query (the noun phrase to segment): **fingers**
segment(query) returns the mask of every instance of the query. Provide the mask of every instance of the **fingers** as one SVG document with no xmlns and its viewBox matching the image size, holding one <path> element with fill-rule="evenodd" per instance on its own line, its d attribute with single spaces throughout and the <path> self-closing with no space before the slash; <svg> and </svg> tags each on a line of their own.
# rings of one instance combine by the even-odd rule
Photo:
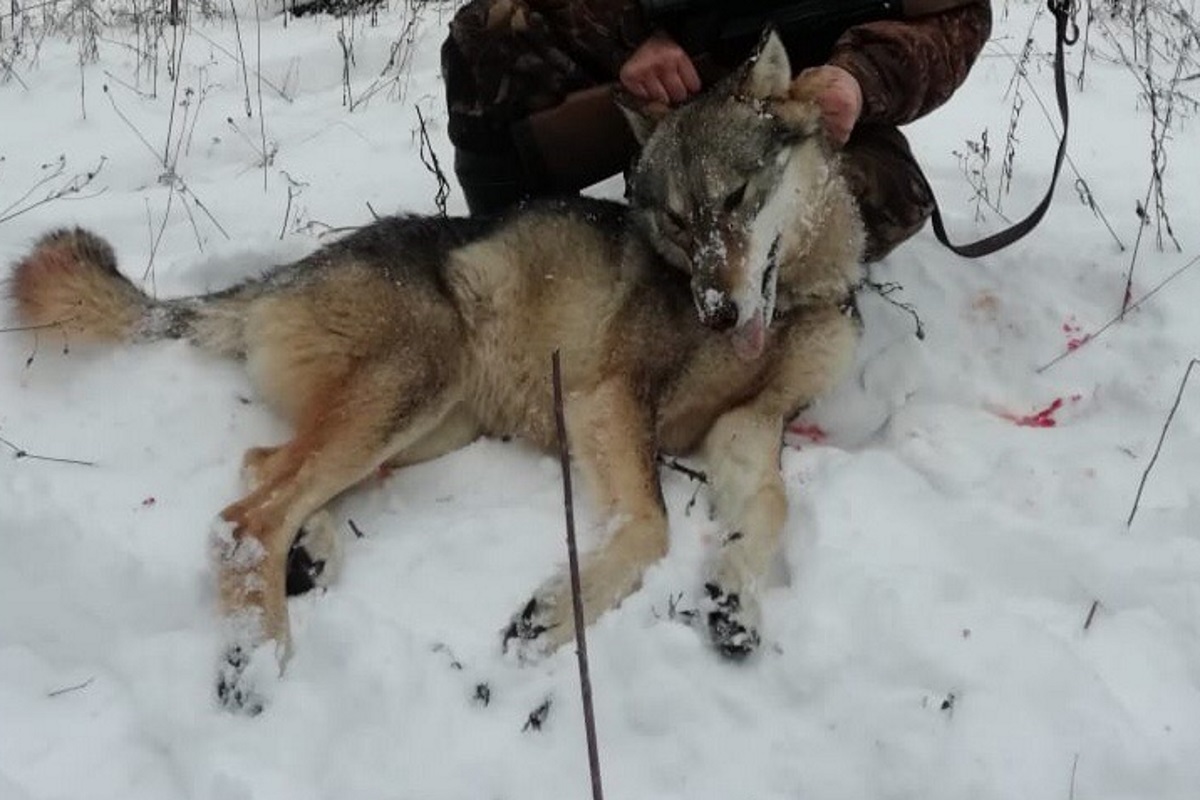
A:
<svg viewBox="0 0 1200 800">
<path fill-rule="evenodd" d="M 622 82 L 625 88 L 635 95 L 644 99 L 673 104 L 681 103 L 699 90 L 697 76 L 694 81 L 689 80 L 686 71 L 665 67 L 660 69 L 649 71 L 636 76 L 622 76 Z"/>
<path fill-rule="evenodd" d="M 672 103 L 679 103 L 686 99 L 690 94 L 679 71 L 668 71 L 661 76 L 661 84 Z"/>
<path fill-rule="evenodd" d="M 702 88 L 701 81 L 693 63 L 685 51 L 665 35 L 658 35 L 646 40 L 622 66 L 619 77 L 626 90 L 640 98 L 665 103 L 680 103 Z"/>
<path fill-rule="evenodd" d="M 844 69 L 833 65 L 825 65 L 804 70 L 793 82 L 790 94 L 793 98 L 808 100 L 815 103 L 820 110 L 823 126 L 830 141 L 839 146 L 844 145 L 849 138 L 862 112 L 863 101 L 861 88 L 855 78 Z"/>
<path fill-rule="evenodd" d="M 699 92 L 702 87 L 702 82 L 691 58 L 685 53 L 681 51 L 682 57 L 678 65 L 679 71 L 679 76 L 684 86 L 689 94 L 694 94 Z"/>
</svg>

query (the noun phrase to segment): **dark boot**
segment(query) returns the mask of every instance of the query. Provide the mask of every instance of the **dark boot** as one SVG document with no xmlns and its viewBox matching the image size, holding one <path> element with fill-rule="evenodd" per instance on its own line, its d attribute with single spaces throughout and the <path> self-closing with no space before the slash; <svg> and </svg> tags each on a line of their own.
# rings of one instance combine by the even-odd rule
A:
<svg viewBox="0 0 1200 800">
<path fill-rule="evenodd" d="M 532 191 L 526 179 L 519 159 L 515 152 L 485 153 L 455 148 L 454 170 L 472 216 L 495 216 L 531 196 Z"/>
<path fill-rule="evenodd" d="M 935 204 L 932 192 L 903 135 L 896 127 L 874 124 L 857 126 L 843 151 L 843 172 L 858 203 L 866 231 L 865 262 L 870 263 L 882 259 L 898 245 L 916 234 L 931 216 Z"/>
</svg>

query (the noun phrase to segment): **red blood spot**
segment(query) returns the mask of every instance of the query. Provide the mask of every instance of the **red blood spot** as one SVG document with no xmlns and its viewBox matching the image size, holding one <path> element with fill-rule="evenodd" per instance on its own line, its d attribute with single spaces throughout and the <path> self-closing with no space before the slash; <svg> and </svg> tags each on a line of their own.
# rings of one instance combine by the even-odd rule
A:
<svg viewBox="0 0 1200 800">
<path fill-rule="evenodd" d="M 1091 338 L 1091 334 L 1082 333 L 1082 328 L 1073 316 L 1062 324 L 1061 328 L 1063 333 L 1068 337 L 1067 344 L 1068 351 L 1072 351 L 1083 345 Z"/>
<path fill-rule="evenodd" d="M 152 507 L 156 504 L 156 497 L 150 496 L 144 499 L 141 503 L 142 506 L 147 508 Z"/>
<path fill-rule="evenodd" d="M 1058 423 L 1053 415 L 1065 405 L 1064 399 L 1060 397 L 1053 400 L 1047 407 L 1028 415 L 1018 415 L 1006 412 L 999 412 L 1001 417 L 1010 421 L 1019 426 L 1044 428 L 1055 427 Z M 1076 394 L 1067 398 L 1072 402 L 1077 402 L 1082 395 Z"/>
<path fill-rule="evenodd" d="M 828 435 L 819 425 L 798 421 L 789 424 L 786 431 L 789 435 L 803 438 L 815 443 L 822 443 L 827 440 Z"/>
</svg>

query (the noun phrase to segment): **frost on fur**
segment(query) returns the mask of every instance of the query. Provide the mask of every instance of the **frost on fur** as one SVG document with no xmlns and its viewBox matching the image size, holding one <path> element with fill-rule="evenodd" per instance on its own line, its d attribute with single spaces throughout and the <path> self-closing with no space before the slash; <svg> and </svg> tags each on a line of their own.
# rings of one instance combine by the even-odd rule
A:
<svg viewBox="0 0 1200 800">
<path fill-rule="evenodd" d="M 266 555 L 264 547 L 258 540 L 251 537 L 236 537 L 234 530 L 234 524 L 219 518 L 212 523 L 210 530 L 210 545 L 212 558 L 221 565 L 240 571 L 250 570 L 262 562 Z"/>
<path fill-rule="evenodd" d="M 261 713 L 268 699 L 264 692 L 278 680 L 282 662 L 277 644 L 263 638 L 263 623 L 261 610 L 249 609 L 224 618 L 224 648 L 220 657 L 216 690 L 218 703 L 227 710 L 253 715 Z"/>
</svg>

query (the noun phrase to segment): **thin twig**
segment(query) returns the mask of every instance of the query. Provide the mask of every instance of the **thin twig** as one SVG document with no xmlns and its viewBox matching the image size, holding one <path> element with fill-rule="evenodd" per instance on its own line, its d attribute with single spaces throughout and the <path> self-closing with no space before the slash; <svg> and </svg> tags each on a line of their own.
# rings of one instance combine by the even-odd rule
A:
<svg viewBox="0 0 1200 800">
<path fill-rule="evenodd" d="M 1087 632 L 1092 624 L 1096 613 L 1100 604 L 1098 600 L 1094 600 L 1091 605 L 1083 626 L 1083 630 Z"/>
<path fill-rule="evenodd" d="M 577 548 L 575 536 L 569 450 L 565 419 L 559 350 L 555 350 L 552 355 L 552 378 L 554 403 L 564 494 L 564 504 L 573 610 L 585 729 L 593 800 L 602 800 L 603 796 L 590 679 Z"/>
<path fill-rule="evenodd" d="M 446 203 L 450 190 L 450 185 L 438 159 L 429 137 L 426 122 L 419 106 L 414 106 L 418 117 L 420 142 L 419 153 L 422 163 L 430 173 L 434 175 L 438 185 L 435 195 L 434 202 L 440 216 L 445 217 L 447 213 Z"/>
<path fill-rule="evenodd" d="M 101 88 L 105 94 L 109 99 L 110 103 L 117 114 L 135 134 L 145 147 L 154 157 L 157 162 L 159 157 L 157 151 L 141 132 L 125 114 L 121 110 L 117 105 L 113 95 L 109 90 L 107 83 Z"/>
<path fill-rule="evenodd" d="M 96 466 L 95 462 L 72 459 L 43 456 L 31 453 L 8 440 L 0 436 L 0 443 L 9 448 L 13 451 L 15 460 L 25 459 L 92 467 Z"/>
<path fill-rule="evenodd" d="M 47 698 L 54 698 L 72 692 L 81 690 L 91 685 L 95 679 L 93 676 L 78 684 L 51 691 L 46 694 Z"/>
<path fill-rule="evenodd" d="M 130 84 L 107 70 L 104 70 L 103 73 L 110 81 L 117 84 L 141 98 L 146 100 L 151 99 L 155 99 L 153 95 L 145 92 Z"/>
<path fill-rule="evenodd" d="M 1157 461 L 1169 429 L 1181 401 L 1193 368 L 1200 363 L 1200 358 L 1193 358 L 1188 365 L 1181 382 L 1174 402 L 1167 417 L 1152 457 L 1140 481 L 1133 505 L 1126 523 L 1128 529 L 1131 525 L 1139 508 L 1141 498 L 1151 472 Z"/>
<path fill-rule="evenodd" d="M 79 197 L 79 193 L 93 181 L 103 168 L 107 161 L 107 156 L 101 156 L 96 168 L 84 173 L 76 173 L 64 183 L 37 200 L 26 202 L 30 196 L 40 187 L 64 174 L 66 162 L 65 157 L 60 158 L 54 171 L 40 180 L 19 198 L 0 210 L 0 224 L 11 220 L 41 206 L 60 199 L 79 199 L 95 197 L 104 192 L 103 188 L 94 194 Z"/>
<path fill-rule="evenodd" d="M 337 31 L 336 37 L 342 52 L 343 62 L 342 77 L 343 105 L 348 107 L 353 112 L 354 106 L 350 81 L 350 68 L 354 60 L 353 53 L 353 26 L 351 30 L 351 37 L 348 41 L 345 32 L 345 18 L 341 22 L 341 29 Z"/>
<path fill-rule="evenodd" d="M 286 187 L 287 195 L 287 199 L 279 233 L 278 240 L 282 241 L 285 235 L 288 221 L 291 213 L 292 202 L 295 196 L 295 191 L 293 186 L 290 185 Z"/>
<path fill-rule="evenodd" d="M 173 27 L 173 36 L 178 36 L 175 50 L 176 62 L 174 69 L 174 84 L 170 111 L 168 115 L 168 122 L 162 159 L 163 168 L 174 173 L 174 163 L 170 156 L 170 147 L 175 117 L 175 112 L 178 102 L 178 95 L 182 79 L 181 73 L 183 61 L 183 49 L 186 42 L 190 24 Z"/>
<path fill-rule="evenodd" d="M 180 193 L 180 200 L 193 231 L 198 250 L 204 253 L 204 247 L 203 240 L 199 231 L 195 217 L 185 195 Z"/>
<path fill-rule="evenodd" d="M 20 326 L 5 328 L 0 328 L 0 334 L 7 333 L 35 331 L 52 328 L 56 328 L 68 322 L 72 321 L 75 317 L 70 317 L 63 319 L 41 324 L 25 326 Z"/>
<path fill-rule="evenodd" d="M 658 455 L 658 464 L 680 473 L 692 480 L 704 484 L 708 484 L 708 478 L 705 472 L 688 467 L 675 458 Z"/>
<path fill-rule="evenodd" d="M 209 44 L 215 49 L 221 52 L 228 57 L 238 61 L 238 57 L 228 49 L 207 35 L 201 29 L 197 28 L 192 31 L 192 35 L 196 36 Z M 276 93 L 285 101 L 290 104 L 294 104 L 294 98 L 288 95 L 285 90 L 276 85 L 260 72 L 256 71 L 256 75 L 265 85 Z"/>
<path fill-rule="evenodd" d="M 1122 252 L 1126 250 L 1126 246 L 1112 227 L 1090 190 L 1089 186 L 1068 151 L 1065 155 L 1065 162 L 1076 178 L 1077 184 L 1082 183 L 1084 188 L 1080 193 L 1081 199 L 1092 211 L 1098 217 Z M 1060 134 L 1055 120 L 1037 87 L 1029 78 L 1027 74 L 1022 74 L 1021 78 L 1029 89 L 1043 116 L 1054 135 L 1059 136 Z M 989 43 L 1012 62 L 1017 63 L 1017 57 L 1000 42 Z"/>
<path fill-rule="evenodd" d="M 46 697 L 57 697 L 68 692 L 78 692 L 82 688 L 88 688 L 91 684 L 92 681 L 96 680 L 96 676 L 92 675 L 89 679 L 82 682 L 82 684 L 77 684 L 73 686 L 65 686 L 61 688 L 57 688 L 52 692 L 47 692 Z"/>
<path fill-rule="evenodd" d="M 296 180 L 285 170 L 280 171 L 288 184 L 287 189 L 287 199 L 279 236 L 279 240 L 283 240 L 291 213 L 292 204 L 294 199 L 299 196 L 308 183 Z"/>
<path fill-rule="evenodd" d="M 1200 262 L 1200 254 L 1167 277 L 1137 301 L 1131 304 L 1120 313 L 1112 318 L 1094 333 L 1088 335 L 1081 341 L 1061 353 L 1053 359 L 1035 370 L 1036 374 L 1041 374 L 1061 361 L 1096 340 L 1109 329 L 1123 320 L 1125 315 L 1135 310 L 1148 301 L 1165 286 L 1173 281 L 1183 273 Z"/>
<path fill-rule="evenodd" d="M 161 223 L 157 235 L 153 238 L 147 264 L 142 277 L 143 282 L 150 278 L 152 282 L 156 284 L 156 276 L 153 272 L 155 263 L 155 258 L 169 220 L 175 194 L 175 182 L 171 181 L 168 186 L 168 198 Z"/>
<path fill-rule="evenodd" d="M 231 13 L 233 21 L 238 50 L 237 60 L 242 68 L 242 72 L 244 92 L 244 106 L 246 117 L 249 118 L 252 116 L 252 109 L 249 92 L 249 88 L 246 63 L 244 49 L 240 29 L 240 24 L 234 0 L 230 0 Z"/>
<path fill-rule="evenodd" d="M 922 320 L 913 304 L 892 299 L 891 295 L 898 291 L 903 291 L 903 286 L 896 282 L 879 283 L 869 279 L 863 279 L 861 283 L 862 287 L 873 290 L 880 298 L 911 316 L 915 324 L 914 336 L 919 340 L 924 341 L 925 337 L 925 329 Z"/>
<path fill-rule="evenodd" d="M 261 143 L 263 155 L 263 188 L 265 193 L 268 187 L 268 169 L 267 146 L 265 132 L 265 119 L 263 109 L 261 54 L 261 18 L 259 0 L 255 1 L 256 29 L 256 71 L 258 76 L 257 85 L 257 96 Z"/>
<path fill-rule="evenodd" d="M 190 197 L 191 201 L 200 209 L 209 220 L 227 240 L 231 239 L 230 235 L 219 222 L 208 208 L 200 199 L 180 175 L 175 175 L 174 178 L 178 183 L 181 196 Z"/>
</svg>

